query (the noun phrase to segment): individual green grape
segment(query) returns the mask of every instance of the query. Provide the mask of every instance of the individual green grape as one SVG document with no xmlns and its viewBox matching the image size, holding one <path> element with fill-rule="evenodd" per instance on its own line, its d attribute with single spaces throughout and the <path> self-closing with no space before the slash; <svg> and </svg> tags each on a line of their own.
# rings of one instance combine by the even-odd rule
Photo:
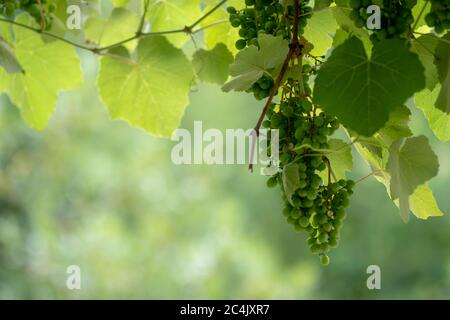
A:
<svg viewBox="0 0 450 320">
<path fill-rule="evenodd" d="M 242 39 L 238 39 L 240 40 L 237 40 L 236 45 L 235 43 L 236 48 L 240 50 L 244 48 L 245 48 L 246 44 L 246 41 Z"/>
<path fill-rule="evenodd" d="M 267 181 L 267 185 L 269 188 L 273 188 L 277 186 L 278 182 L 277 180 L 277 176 L 274 176 L 270 177 Z"/>
<path fill-rule="evenodd" d="M 321 255 L 320 260 L 321 264 L 325 266 L 328 265 L 329 265 L 330 261 L 329 257 L 328 256 L 324 254 L 325 255 Z"/>
</svg>

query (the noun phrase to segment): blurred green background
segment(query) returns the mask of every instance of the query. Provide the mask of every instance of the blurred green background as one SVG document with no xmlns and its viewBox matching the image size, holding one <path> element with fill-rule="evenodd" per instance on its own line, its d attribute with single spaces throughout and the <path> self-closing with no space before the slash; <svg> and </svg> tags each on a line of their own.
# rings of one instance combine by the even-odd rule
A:
<svg viewBox="0 0 450 320">
<path fill-rule="evenodd" d="M 413 127 L 415 134 L 423 133 L 429 137 L 441 161 L 440 175 L 430 183 L 446 216 L 423 221 L 413 218 L 404 225 L 382 185 L 371 178 L 358 185 L 342 233 L 341 247 L 331 252 L 331 264 L 323 268 L 304 243 L 305 235 L 294 232 L 281 214 L 282 206 L 278 190 L 267 189 L 263 176 L 249 173 L 245 166 L 174 166 L 169 158 L 174 142 L 153 137 L 124 123 L 110 120 L 95 91 L 95 60 L 88 55 L 82 55 L 86 80 L 82 90 L 61 94 L 56 112 L 47 130 L 39 133 L 27 128 L 16 109 L 4 95 L 0 99 L 0 298 L 134 299 L 229 299 L 234 298 L 263 299 L 402 299 L 442 299 L 450 297 L 450 204 L 448 186 L 450 175 L 450 143 L 442 144 L 432 135 L 421 113 L 414 110 Z M 205 128 L 252 128 L 262 107 L 248 94 L 223 94 L 218 86 L 200 85 L 191 93 L 191 105 L 187 108 L 182 127 L 191 128 L 194 120 L 203 120 Z M 366 286 L 366 268 L 373 264 L 381 266 L 382 290 L 369 291 Z M 77 264 L 81 268 L 82 290 L 67 290 L 66 285 L 66 267 Z M 353 179 L 369 173 L 367 166 L 355 154 Z"/>
</svg>

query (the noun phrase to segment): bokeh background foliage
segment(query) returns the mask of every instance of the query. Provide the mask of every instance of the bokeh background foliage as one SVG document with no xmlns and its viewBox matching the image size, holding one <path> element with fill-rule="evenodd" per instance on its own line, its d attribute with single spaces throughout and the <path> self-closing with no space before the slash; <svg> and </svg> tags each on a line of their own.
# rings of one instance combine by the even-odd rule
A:
<svg viewBox="0 0 450 320">
<path fill-rule="evenodd" d="M 303 235 L 294 233 L 281 214 L 282 204 L 277 191 L 267 189 L 264 177 L 248 172 L 246 166 L 174 166 L 169 157 L 175 142 L 154 137 L 123 122 L 111 121 L 95 86 L 99 62 L 89 53 L 78 51 L 84 74 L 83 87 L 60 94 L 56 111 L 45 131 L 37 133 L 25 124 L 18 110 L 4 94 L 0 99 L 0 298 L 121 298 L 220 298 L 347 299 L 447 298 L 450 291 L 450 203 L 448 192 L 450 173 L 450 143 L 440 143 L 430 129 L 421 112 L 410 104 L 413 134 L 426 134 L 440 159 L 440 173 L 430 184 L 445 216 L 425 220 L 413 219 L 405 225 L 398 215 L 398 210 L 389 198 L 384 187 L 371 178 L 358 185 L 343 230 L 339 249 L 333 251 L 331 265 L 323 268 L 315 257 L 310 255 Z M 252 128 L 262 106 L 248 94 L 222 93 L 219 86 L 199 84 L 190 95 L 190 102 L 183 119 L 182 127 L 191 129 L 195 120 L 203 121 L 204 128 Z M 373 264 L 380 265 L 382 273 L 382 291 L 369 291 L 366 286 L 366 268 Z M 66 268 L 70 265 L 81 266 L 83 289 L 71 291 L 66 288 Z M 358 179 L 370 170 L 355 152 L 353 178 Z M 183 49 L 187 52 L 194 52 L 193 42 L 188 42 Z M 170 41 L 180 41 L 178 35 Z"/>
<path fill-rule="evenodd" d="M 405 225 L 382 185 L 370 178 L 358 185 L 343 231 L 340 247 L 332 253 L 332 264 L 324 268 L 308 251 L 302 235 L 294 233 L 281 214 L 282 203 L 277 191 L 267 189 L 264 177 L 248 173 L 245 166 L 174 166 L 169 158 L 174 142 L 153 137 L 122 122 L 111 122 L 98 97 L 92 76 L 98 66 L 91 55 L 81 56 L 86 76 L 83 89 L 62 94 L 55 114 L 46 130 L 38 133 L 27 127 L 6 96 L 1 97 L 0 115 L 0 298 L 284 298 L 288 299 L 315 298 L 447 298 L 450 287 L 450 215 L 426 220 L 413 219 Z M 200 85 L 191 95 L 182 126 L 191 129 L 194 120 L 203 120 L 205 128 L 251 128 L 260 107 L 248 94 L 224 93 L 215 85 Z M 421 112 L 413 109 L 413 132 L 428 135 L 441 161 L 440 175 L 430 182 L 443 211 L 450 212 L 448 194 L 450 143 L 441 144 L 429 129 Z M 366 267 L 372 264 L 380 265 L 382 272 L 382 291 L 369 291 L 366 287 Z M 82 269 L 82 289 L 71 291 L 66 288 L 66 267 L 75 264 Z M 369 170 L 355 153 L 354 179 L 365 175 Z"/>
</svg>

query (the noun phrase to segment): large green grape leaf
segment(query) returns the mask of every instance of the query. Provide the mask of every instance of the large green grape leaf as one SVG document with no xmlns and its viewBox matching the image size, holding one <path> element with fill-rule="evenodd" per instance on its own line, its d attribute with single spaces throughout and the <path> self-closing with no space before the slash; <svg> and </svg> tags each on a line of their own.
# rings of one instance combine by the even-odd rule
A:
<svg viewBox="0 0 450 320">
<path fill-rule="evenodd" d="M 425 69 L 426 85 L 428 89 L 432 90 L 439 81 L 438 78 L 438 71 L 436 66 L 434 62 L 435 56 L 435 50 L 438 44 L 438 39 L 435 35 L 431 34 L 425 34 L 412 41 L 412 51 L 416 53 L 421 61 Z"/>
<path fill-rule="evenodd" d="M 282 172 L 282 177 L 283 187 L 287 198 L 289 202 L 293 205 L 294 205 L 292 201 L 292 197 L 297 189 L 299 189 L 300 185 L 299 168 L 297 164 L 295 163 L 291 163 L 286 165 L 285 165 Z"/>
<path fill-rule="evenodd" d="M 409 196 L 413 194 L 417 187 L 437 175 L 439 168 L 439 164 L 438 159 L 428 143 L 428 139 L 424 136 L 418 136 L 399 140 L 392 145 L 389 151 L 389 159 L 387 165 L 387 169 L 391 177 L 390 184 L 390 192 L 392 200 L 399 199 L 399 204 L 402 218 L 407 222 L 409 214 Z"/>
<path fill-rule="evenodd" d="M 336 48 L 332 54 L 319 70 L 316 80 L 314 92 L 315 102 L 322 107 L 325 111 L 338 117 L 344 126 L 362 135 L 370 136 L 385 125 L 389 118 L 390 112 L 400 105 L 404 104 L 408 98 L 425 86 L 424 70 L 416 54 L 410 52 L 402 40 L 387 40 L 381 41 L 374 46 L 371 58 L 368 58 L 362 42 L 357 37 L 352 37 Z"/>
<path fill-rule="evenodd" d="M 181 50 L 174 47 L 164 37 L 156 36 L 141 39 L 138 44 L 136 62 L 124 59 L 106 56 L 102 58 L 98 83 L 100 94 L 113 119 L 123 119 L 135 126 L 140 127 L 157 136 L 169 137 L 178 126 L 189 100 L 188 96 L 194 76 L 192 66 Z"/>
<path fill-rule="evenodd" d="M 135 13 L 123 8 L 115 8 L 111 13 L 111 14 L 107 21 L 99 17 L 94 17 L 87 20 L 84 30 L 86 39 L 100 46 L 106 46 L 114 44 L 131 37 L 135 35 L 139 25 L 139 19 Z M 126 44 L 130 45 L 131 43 Z"/>
<path fill-rule="evenodd" d="M 330 162 L 332 170 L 334 176 L 337 180 L 345 178 L 345 173 L 351 170 L 353 166 L 353 160 L 351 150 L 351 146 L 343 140 L 337 139 L 329 139 L 329 146 L 330 152 L 327 152 L 325 155 Z M 324 181 L 326 181 L 328 173 L 328 170 L 326 170 L 321 172 L 321 176 Z"/>
<path fill-rule="evenodd" d="M 304 37 L 315 45 L 311 52 L 312 55 L 319 56 L 325 55 L 330 48 L 333 42 L 333 37 L 338 27 L 338 25 L 335 20 L 331 11 L 332 10 L 323 10 L 314 13 L 308 21 L 308 23 L 305 28 Z"/>
<path fill-rule="evenodd" d="M 147 17 L 151 25 L 151 31 L 154 32 L 165 31 L 177 29 L 181 29 L 192 24 L 201 17 L 200 2 L 191 0 L 150 0 Z M 184 33 L 179 33 L 168 36 L 169 41 L 176 46 L 182 46 L 189 38 Z"/>
<path fill-rule="evenodd" d="M 19 62 L 15 56 L 8 43 L 1 37 L 0 38 L 0 65 L 9 73 L 16 73 L 23 72 L 23 69 Z"/>
<path fill-rule="evenodd" d="M 434 104 L 441 90 L 441 86 L 437 85 L 433 91 L 426 89 L 416 94 L 414 100 L 416 107 L 420 108 L 423 112 L 428 121 L 430 127 L 438 139 L 439 139 L 443 142 L 450 141 L 450 115 L 436 108 Z"/>
<path fill-rule="evenodd" d="M 73 47 L 61 42 L 45 43 L 38 33 L 20 27 L 14 27 L 15 36 L 14 51 L 25 72 L 11 75 L 0 69 L 0 88 L 6 92 L 12 101 L 20 110 L 25 121 L 33 128 L 40 130 L 45 127 L 56 106 L 57 98 L 59 92 L 79 87 L 82 82 L 82 77 L 79 59 Z M 17 22 L 25 24 L 31 24 L 32 19 L 25 14 L 17 17 Z"/>
<path fill-rule="evenodd" d="M 228 69 L 233 60 L 233 56 L 232 55 L 227 48 L 223 43 L 218 43 L 215 48 L 211 50 L 207 50 L 201 49 L 196 52 L 193 57 L 193 63 L 196 73 L 200 80 L 207 82 L 219 84 L 224 84 L 228 77 Z"/>
<path fill-rule="evenodd" d="M 283 39 L 281 36 L 277 37 L 272 36 L 272 35 L 260 34 L 258 40 L 260 48 L 252 45 L 239 52 L 236 56 L 234 61 L 230 67 L 230 75 L 236 77 L 236 78 L 227 83 L 223 86 L 223 90 L 226 92 L 233 90 L 239 91 L 243 91 L 249 88 L 266 73 L 270 76 L 270 71 L 281 66 L 286 58 L 289 50 L 288 41 Z"/>
<path fill-rule="evenodd" d="M 236 41 L 240 38 L 238 32 L 239 29 L 232 27 L 228 20 L 230 15 L 222 8 L 220 8 L 204 19 L 202 23 L 202 27 L 210 26 L 214 24 L 214 26 L 206 28 L 204 31 L 205 37 L 205 44 L 208 49 L 212 49 L 219 43 L 224 43 L 234 56 L 238 51 L 235 45 Z M 234 6 L 238 9 L 244 5 L 241 0 L 230 0 L 226 3 L 231 6 Z M 217 2 L 213 0 L 205 1 L 208 5 L 204 7 L 203 13 L 209 12 Z"/>
</svg>

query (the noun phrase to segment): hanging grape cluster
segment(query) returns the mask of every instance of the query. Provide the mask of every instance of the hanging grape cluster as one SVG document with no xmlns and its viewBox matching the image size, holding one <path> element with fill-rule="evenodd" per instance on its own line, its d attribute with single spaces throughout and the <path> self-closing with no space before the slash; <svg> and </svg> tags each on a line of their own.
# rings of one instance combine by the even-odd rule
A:
<svg viewBox="0 0 450 320">
<path fill-rule="evenodd" d="M 413 7 L 417 4 L 417 0 L 383 0 L 383 6 L 381 9 L 381 29 L 372 30 L 371 38 L 372 42 L 376 42 L 385 39 L 405 36 L 411 29 L 414 19 L 412 12 Z M 365 27 L 369 16 L 366 9 L 373 4 L 371 0 L 350 0 L 350 5 L 353 10 L 350 15 L 351 18 L 357 27 L 361 28 Z"/>
<path fill-rule="evenodd" d="M 442 33 L 445 31 L 450 29 L 450 0 L 431 0 L 431 9 L 425 18 L 427 25 L 434 28 L 437 33 Z"/>
<path fill-rule="evenodd" d="M 279 0 L 245 0 L 246 7 L 238 11 L 235 7 L 230 6 L 226 9 L 230 13 L 229 19 L 232 26 L 239 29 L 239 34 L 240 38 L 235 45 L 238 50 L 242 50 L 248 46 L 253 45 L 258 46 L 257 36 L 262 33 L 277 36 L 281 36 L 285 39 L 290 39 L 292 31 L 290 26 L 294 20 L 294 7 L 291 3 L 285 7 L 281 4 Z M 261 100 L 269 96 L 274 85 L 273 78 L 264 76 L 247 91 L 252 92 L 257 100 Z M 303 33 L 305 27 L 312 11 L 312 7 L 308 6 L 309 0 L 301 1 L 299 11 L 298 28 L 299 34 Z"/>
<path fill-rule="evenodd" d="M 0 4 L 0 12 L 5 16 L 9 18 L 13 18 L 16 14 L 22 11 L 28 12 L 45 31 L 51 29 L 53 17 L 49 13 L 54 12 L 56 8 L 55 4 L 51 3 L 46 0 L 3 0 Z"/>
<path fill-rule="evenodd" d="M 331 181 L 331 170 L 328 175 L 329 181 L 324 182 L 319 173 L 331 169 L 331 165 L 326 157 L 326 153 L 319 150 L 329 149 L 328 139 L 340 126 L 337 118 L 329 116 L 315 108 L 309 99 L 311 90 L 308 84 L 309 75 L 315 71 L 310 65 L 306 64 L 303 68 L 303 81 L 288 80 L 287 87 L 289 92 L 284 93 L 279 104 L 272 104 L 267 113 L 267 118 L 263 123 L 264 127 L 279 130 L 280 151 L 279 151 L 280 167 L 282 171 L 285 166 L 292 166 L 298 175 L 299 181 L 298 187 L 289 199 L 284 188 L 282 174 L 278 173 L 268 179 L 267 184 L 270 187 L 280 186 L 285 206 L 283 213 L 289 223 L 298 231 L 304 231 L 308 234 L 307 243 L 312 253 L 319 255 L 321 263 L 325 265 L 329 263 L 328 251 L 338 246 L 342 224 L 346 216 L 346 208 L 349 204 L 349 197 L 353 192 L 354 182 L 350 180 Z"/>
</svg>

